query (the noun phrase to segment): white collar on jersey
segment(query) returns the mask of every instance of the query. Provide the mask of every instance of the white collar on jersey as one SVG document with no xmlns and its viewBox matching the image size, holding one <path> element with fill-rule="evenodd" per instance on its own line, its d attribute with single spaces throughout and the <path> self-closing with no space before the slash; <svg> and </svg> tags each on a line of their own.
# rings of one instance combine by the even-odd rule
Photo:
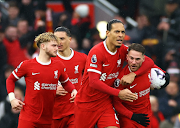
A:
<svg viewBox="0 0 180 128">
<path fill-rule="evenodd" d="M 36 57 L 36 61 L 41 64 L 43 65 L 47 65 L 51 64 L 51 59 L 50 61 L 46 63 L 42 62 L 37 58 L 39 57 Z"/>
<path fill-rule="evenodd" d="M 109 51 L 106 45 L 106 41 L 107 40 L 103 41 L 104 46 L 106 50 L 109 54 L 114 55 L 116 54 L 117 50 L 114 52 Z"/>
<path fill-rule="evenodd" d="M 67 57 L 65 57 L 61 55 L 57 52 L 57 54 L 61 59 L 66 60 L 70 60 L 74 55 L 74 51 L 71 47 L 70 49 L 71 51 L 71 55 Z"/>
</svg>

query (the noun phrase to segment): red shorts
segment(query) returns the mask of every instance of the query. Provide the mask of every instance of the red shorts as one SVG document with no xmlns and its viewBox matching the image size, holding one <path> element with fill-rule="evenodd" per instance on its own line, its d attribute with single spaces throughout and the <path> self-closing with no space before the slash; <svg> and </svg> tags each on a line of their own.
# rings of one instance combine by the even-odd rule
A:
<svg viewBox="0 0 180 128">
<path fill-rule="evenodd" d="M 51 128 L 74 128 L 75 127 L 74 124 L 74 115 L 70 115 L 63 118 L 59 119 L 53 119 L 52 122 Z"/>
<path fill-rule="evenodd" d="M 95 111 L 82 111 L 82 109 L 79 109 L 76 105 L 75 110 L 75 128 L 94 128 L 97 123 L 97 125 L 98 128 L 102 128 L 110 126 L 117 126 L 115 127 L 119 128 L 119 122 L 114 110 L 112 107 L 104 110 L 104 111 L 99 110 Z"/>
<path fill-rule="evenodd" d="M 151 123 L 148 123 L 150 124 L 146 127 L 145 127 L 138 123 L 126 117 L 121 116 L 119 117 L 120 127 L 123 128 L 151 128 Z M 151 120 L 151 119 L 150 118 L 150 120 Z"/>
<path fill-rule="evenodd" d="M 40 124 L 34 123 L 30 121 L 23 120 L 19 119 L 18 124 L 18 128 L 51 128 L 51 124 Z"/>
</svg>

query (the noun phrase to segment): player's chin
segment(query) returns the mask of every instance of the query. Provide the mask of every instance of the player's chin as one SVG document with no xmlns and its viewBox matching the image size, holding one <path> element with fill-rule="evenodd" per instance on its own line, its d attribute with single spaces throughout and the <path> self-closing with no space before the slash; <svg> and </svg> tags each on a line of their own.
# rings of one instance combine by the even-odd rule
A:
<svg viewBox="0 0 180 128">
<path fill-rule="evenodd" d="M 50 55 L 52 56 L 50 57 L 56 57 L 58 55 L 55 53 Z"/>
<path fill-rule="evenodd" d="M 130 68 L 132 72 L 134 72 L 138 70 L 138 67 L 136 66 L 131 66 L 131 68 Z"/>
<path fill-rule="evenodd" d="M 118 44 L 117 43 L 116 48 L 120 48 L 122 44 Z"/>
</svg>

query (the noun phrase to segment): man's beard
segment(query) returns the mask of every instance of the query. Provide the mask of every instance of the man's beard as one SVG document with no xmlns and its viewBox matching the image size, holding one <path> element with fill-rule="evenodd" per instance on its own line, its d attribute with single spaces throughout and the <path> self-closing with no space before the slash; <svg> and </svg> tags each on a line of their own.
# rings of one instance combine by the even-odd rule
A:
<svg viewBox="0 0 180 128">
<path fill-rule="evenodd" d="M 120 48 L 122 46 L 116 46 L 116 48 Z"/>
<path fill-rule="evenodd" d="M 56 57 L 57 55 L 58 54 L 54 55 L 52 53 L 48 52 L 47 52 L 45 53 L 50 57 Z"/>
</svg>

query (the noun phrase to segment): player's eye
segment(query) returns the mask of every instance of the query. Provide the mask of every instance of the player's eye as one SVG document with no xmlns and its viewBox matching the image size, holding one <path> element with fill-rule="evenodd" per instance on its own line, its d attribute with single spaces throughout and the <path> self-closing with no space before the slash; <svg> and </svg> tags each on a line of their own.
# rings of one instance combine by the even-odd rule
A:
<svg viewBox="0 0 180 128">
<path fill-rule="evenodd" d="M 60 37 L 60 40 L 64 40 L 64 38 L 62 37 Z"/>
<path fill-rule="evenodd" d="M 137 61 L 141 59 L 140 58 L 136 58 Z"/>
<path fill-rule="evenodd" d="M 135 58 L 131 57 L 129 58 L 132 60 Z"/>
<path fill-rule="evenodd" d="M 59 46 L 56 44 L 51 45 L 54 47 Z"/>
</svg>

